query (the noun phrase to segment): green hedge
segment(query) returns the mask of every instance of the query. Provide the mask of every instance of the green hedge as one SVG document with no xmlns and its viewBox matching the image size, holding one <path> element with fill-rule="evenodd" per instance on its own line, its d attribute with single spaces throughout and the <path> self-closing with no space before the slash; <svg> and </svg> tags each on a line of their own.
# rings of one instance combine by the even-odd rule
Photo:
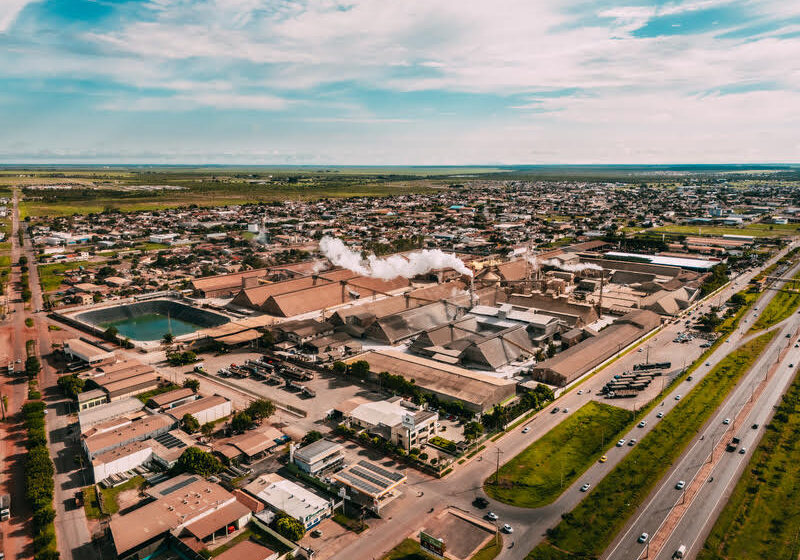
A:
<svg viewBox="0 0 800 560">
<path fill-rule="evenodd" d="M 25 468 L 25 496 L 33 511 L 33 550 L 35 559 L 49 559 L 58 558 L 54 525 L 55 513 L 53 508 L 54 486 L 54 466 L 48 452 L 44 410 L 46 404 L 38 400 L 24 404 L 22 410 L 25 424 L 28 434 L 26 463 Z"/>
</svg>

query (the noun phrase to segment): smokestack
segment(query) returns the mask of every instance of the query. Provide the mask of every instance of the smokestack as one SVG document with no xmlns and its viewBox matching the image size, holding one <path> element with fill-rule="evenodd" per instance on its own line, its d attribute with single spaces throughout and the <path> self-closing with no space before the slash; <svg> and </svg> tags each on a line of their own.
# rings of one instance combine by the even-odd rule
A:
<svg viewBox="0 0 800 560">
<path fill-rule="evenodd" d="M 598 302 L 598 317 L 602 315 L 602 300 L 603 296 L 604 280 L 604 274 L 601 272 L 600 292 Z"/>
<path fill-rule="evenodd" d="M 475 297 L 474 290 L 474 277 L 470 277 L 469 296 L 470 307 L 471 307 L 475 305 L 474 298 Z"/>
<path fill-rule="evenodd" d="M 409 309 L 410 305 L 410 296 L 408 292 L 407 291 L 404 295 L 405 299 L 405 308 L 408 309 Z"/>
</svg>

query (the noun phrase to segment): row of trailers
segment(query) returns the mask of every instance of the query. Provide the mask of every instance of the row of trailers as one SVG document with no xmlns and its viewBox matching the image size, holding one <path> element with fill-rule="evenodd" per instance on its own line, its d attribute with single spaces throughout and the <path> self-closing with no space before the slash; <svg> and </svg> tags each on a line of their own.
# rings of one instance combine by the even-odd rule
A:
<svg viewBox="0 0 800 560">
<path fill-rule="evenodd" d="M 608 398 L 631 398 L 647 388 L 654 378 L 663 375 L 671 366 L 671 362 L 657 362 L 657 363 L 635 364 L 632 372 L 626 372 L 614 376 L 599 392 Z"/>
<path fill-rule="evenodd" d="M 298 392 L 309 399 L 316 396 L 316 392 L 306 386 L 303 382 L 314 380 L 314 373 L 291 364 L 284 363 L 267 356 L 262 356 L 260 360 L 248 360 L 242 365 L 233 364 L 218 371 L 219 376 L 225 377 L 252 378 L 270 385 L 285 385 L 287 390 Z"/>
</svg>

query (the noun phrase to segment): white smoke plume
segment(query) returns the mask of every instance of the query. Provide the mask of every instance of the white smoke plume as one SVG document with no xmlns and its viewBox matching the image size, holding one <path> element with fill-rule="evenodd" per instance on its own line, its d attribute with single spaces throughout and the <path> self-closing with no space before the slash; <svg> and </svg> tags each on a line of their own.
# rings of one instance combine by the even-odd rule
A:
<svg viewBox="0 0 800 560">
<path fill-rule="evenodd" d="M 438 250 L 426 250 L 416 251 L 404 256 L 394 255 L 384 258 L 369 255 L 366 259 L 362 259 L 360 254 L 348 248 L 340 239 L 326 236 L 321 239 L 319 246 L 321 252 L 333 264 L 347 269 L 361 275 L 379 279 L 388 280 L 399 277 L 410 278 L 434 270 L 446 268 L 451 268 L 464 275 L 473 276 L 472 271 L 458 258 Z"/>
<path fill-rule="evenodd" d="M 603 270 L 601 266 L 591 263 L 585 263 L 571 264 L 563 263 L 555 259 L 549 259 L 541 262 L 542 265 L 554 267 L 564 271 L 575 273 L 581 272 L 587 270 L 592 270 L 601 271 Z"/>
</svg>

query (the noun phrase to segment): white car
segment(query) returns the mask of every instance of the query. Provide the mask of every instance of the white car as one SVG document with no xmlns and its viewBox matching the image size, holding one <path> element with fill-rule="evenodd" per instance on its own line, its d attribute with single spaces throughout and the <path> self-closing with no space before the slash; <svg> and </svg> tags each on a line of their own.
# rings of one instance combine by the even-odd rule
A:
<svg viewBox="0 0 800 560">
<path fill-rule="evenodd" d="M 578 395 L 582 395 L 583 394 L 583 390 L 579 390 L 577 393 Z"/>
<path fill-rule="evenodd" d="M 499 519 L 498 515 L 491 511 L 487 513 L 486 516 L 489 520 L 495 521 Z"/>
<path fill-rule="evenodd" d="M 680 398 L 682 398 L 680 394 L 679 394 L 675 396 L 675 400 L 678 401 L 682 399 Z"/>
<path fill-rule="evenodd" d="M 504 524 L 502 530 L 506 533 L 510 534 L 513 533 L 513 528 L 512 526 L 508 524 Z"/>
<path fill-rule="evenodd" d="M 639 422 L 638 427 L 641 428 L 645 427 L 647 424 L 648 423 L 644 420 L 643 420 Z"/>
<path fill-rule="evenodd" d="M 530 431 L 530 427 L 525 427 L 522 431 L 522 433 L 528 433 Z"/>
<path fill-rule="evenodd" d="M 685 486 L 685 481 L 681 480 L 676 484 L 675 488 L 679 490 L 682 490 Z"/>
<path fill-rule="evenodd" d="M 648 540 L 649 536 L 650 535 L 646 532 L 643 532 L 638 539 L 637 539 L 639 543 L 644 543 Z"/>
<path fill-rule="evenodd" d="M 722 423 L 725 425 L 731 424 L 730 423 L 730 418 L 725 418 Z"/>
<path fill-rule="evenodd" d="M 625 439 L 621 439 L 617 442 L 616 446 L 618 447 L 622 447 L 625 443 L 626 441 Z"/>
<path fill-rule="evenodd" d="M 658 412 L 656 416 L 657 416 L 658 419 L 663 418 L 664 414 L 663 412 Z"/>
<path fill-rule="evenodd" d="M 580 489 L 581 492 L 586 492 L 590 488 L 590 484 L 586 483 L 587 484 L 582 485 Z"/>
</svg>

